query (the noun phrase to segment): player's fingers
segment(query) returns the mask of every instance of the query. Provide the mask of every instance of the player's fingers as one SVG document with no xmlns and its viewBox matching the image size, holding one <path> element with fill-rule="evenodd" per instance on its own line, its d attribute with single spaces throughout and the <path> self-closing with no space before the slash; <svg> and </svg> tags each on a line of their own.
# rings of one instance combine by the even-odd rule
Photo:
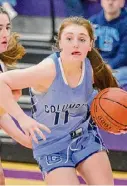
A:
<svg viewBox="0 0 127 186">
<path fill-rule="evenodd" d="M 46 131 L 46 132 L 51 133 L 51 130 L 46 126 L 42 124 L 39 124 L 39 128 Z"/>
<path fill-rule="evenodd" d="M 117 135 L 120 135 L 121 132 L 118 130 L 116 132 L 116 129 L 113 133 L 113 131 L 108 131 L 109 133 Z"/>
<path fill-rule="evenodd" d="M 36 128 L 34 130 L 36 131 L 41 138 L 45 141 L 46 140 L 46 136 L 44 135 L 40 129 Z"/>
<path fill-rule="evenodd" d="M 123 130 L 119 131 L 123 134 L 126 134 L 127 133 L 127 129 L 123 129 L 125 130 L 121 129 Z"/>
<path fill-rule="evenodd" d="M 33 129 L 29 129 L 31 130 L 29 132 L 32 138 L 35 142 L 36 143 L 38 143 L 38 141 L 35 134 Z"/>
</svg>

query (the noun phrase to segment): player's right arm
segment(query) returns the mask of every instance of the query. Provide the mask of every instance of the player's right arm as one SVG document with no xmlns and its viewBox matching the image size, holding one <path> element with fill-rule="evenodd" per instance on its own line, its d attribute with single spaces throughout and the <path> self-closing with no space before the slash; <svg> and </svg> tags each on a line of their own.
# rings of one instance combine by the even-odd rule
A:
<svg viewBox="0 0 127 186">
<path fill-rule="evenodd" d="M 50 131 L 45 125 L 39 123 L 26 115 L 14 99 L 13 95 L 12 94 L 12 90 L 16 90 L 25 88 L 29 87 L 33 87 L 36 90 L 41 90 L 41 88 L 45 91 L 47 90 L 52 83 L 56 75 L 55 66 L 54 62 L 50 59 L 47 58 L 47 59 L 35 66 L 25 69 L 8 71 L 0 75 L 0 106 L 8 113 L 16 119 L 19 123 L 21 127 L 27 135 L 31 135 L 33 139 L 37 142 L 37 141 L 36 137 L 34 133 L 35 131 L 44 139 L 46 138 L 40 130 L 40 128 L 47 131 L 47 132 L 51 132 Z"/>
</svg>

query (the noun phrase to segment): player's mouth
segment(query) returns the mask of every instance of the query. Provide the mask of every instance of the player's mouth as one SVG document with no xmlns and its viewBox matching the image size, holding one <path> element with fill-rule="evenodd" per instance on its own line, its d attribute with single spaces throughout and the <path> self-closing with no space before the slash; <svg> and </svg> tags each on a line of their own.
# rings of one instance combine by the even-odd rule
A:
<svg viewBox="0 0 127 186">
<path fill-rule="evenodd" d="M 8 45 L 7 41 L 2 41 L 1 44 L 2 46 L 7 47 L 7 43 Z"/>
<path fill-rule="evenodd" d="M 73 51 L 71 54 L 74 56 L 80 56 L 81 54 L 81 52 L 77 51 Z"/>
</svg>

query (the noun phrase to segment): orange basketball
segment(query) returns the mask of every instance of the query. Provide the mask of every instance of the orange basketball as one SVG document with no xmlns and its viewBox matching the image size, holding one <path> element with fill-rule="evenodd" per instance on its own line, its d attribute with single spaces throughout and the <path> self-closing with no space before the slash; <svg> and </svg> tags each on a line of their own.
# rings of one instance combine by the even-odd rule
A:
<svg viewBox="0 0 127 186">
<path fill-rule="evenodd" d="M 94 99 L 91 106 L 91 110 L 90 108 L 92 118 L 98 126 L 100 128 L 108 132 L 113 133 L 120 133 L 127 130 L 127 92 L 119 88 L 106 88 L 98 93 L 96 97 Z"/>
</svg>

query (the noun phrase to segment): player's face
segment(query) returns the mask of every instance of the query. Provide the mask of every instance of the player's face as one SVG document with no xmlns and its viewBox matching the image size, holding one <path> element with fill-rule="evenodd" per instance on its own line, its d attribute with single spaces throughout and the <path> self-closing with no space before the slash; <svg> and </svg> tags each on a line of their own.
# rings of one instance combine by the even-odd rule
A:
<svg viewBox="0 0 127 186">
<path fill-rule="evenodd" d="M 119 10 L 120 12 L 120 10 L 124 5 L 124 0 L 101 0 L 101 4 L 105 12 L 109 14 L 116 14 Z"/>
<path fill-rule="evenodd" d="M 0 14 L 0 53 L 5 52 L 7 50 L 8 44 L 10 38 L 11 28 L 10 22 L 8 16 L 5 14 Z"/>
<path fill-rule="evenodd" d="M 90 51 L 92 46 L 92 40 L 91 42 L 90 37 L 87 30 L 84 26 L 80 26 L 75 24 L 73 24 L 64 28 L 63 33 L 62 31 L 61 38 L 59 43 L 60 49 L 63 51 L 61 52 L 68 61 L 83 61 L 84 59 L 87 55 L 88 51 Z"/>
</svg>

